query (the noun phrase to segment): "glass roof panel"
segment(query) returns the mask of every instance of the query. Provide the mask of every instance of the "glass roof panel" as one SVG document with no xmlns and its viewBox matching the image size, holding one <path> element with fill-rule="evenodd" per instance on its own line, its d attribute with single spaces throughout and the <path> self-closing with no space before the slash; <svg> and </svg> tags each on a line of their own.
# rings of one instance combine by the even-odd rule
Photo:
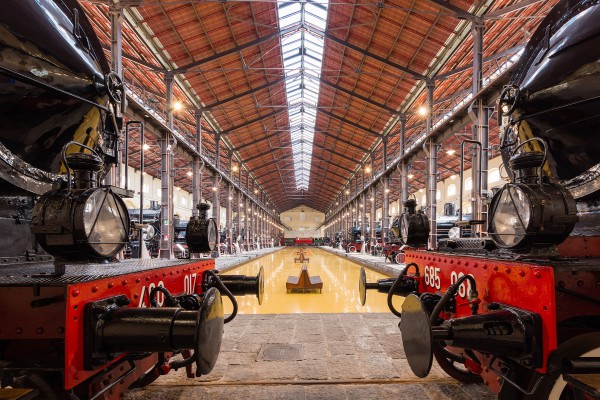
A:
<svg viewBox="0 0 600 400">
<path fill-rule="evenodd" d="M 309 184 L 316 113 L 319 95 L 319 82 L 322 66 L 322 58 L 324 43 L 323 38 L 311 34 L 303 29 L 282 39 L 283 62 L 286 75 L 286 95 L 288 107 L 288 117 L 290 125 L 294 127 L 290 132 L 297 190 L 308 189 Z M 278 2 L 279 28 L 283 29 L 293 24 L 305 22 L 322 30 L 326 28 L 328 4 L 318 3 L 310 0 L 303 2 Z M 309 73 L 313 78 L 306 77 Z"/>
</svg>

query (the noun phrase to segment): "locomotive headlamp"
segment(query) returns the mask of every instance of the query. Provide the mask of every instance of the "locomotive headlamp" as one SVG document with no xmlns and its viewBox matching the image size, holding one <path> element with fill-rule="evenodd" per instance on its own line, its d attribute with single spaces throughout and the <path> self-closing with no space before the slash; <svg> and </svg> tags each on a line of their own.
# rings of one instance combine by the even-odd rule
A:
<svg viewBox="0 0 600 400">
<path fill-rule="evenodd" d="M 186 228 L 186 241 L 190 253 L 203 253 L 210 252 L 215 248 L 217 240 L 217 228 L 216 223 L 213 218 L 208 218 L 207 213 L 211 206 L 205 203 L 200 203 L 197 206 L 200 216 L 192 216 Z"/>
<path fill-rule="evenodd" d="M 544 153 L 537 151 L 532 151 L 513 155 L 510 160 L 510 168 L 515 172 L 516 182 L 507 184 L 493 197 L 490 207 L 490 217 L 489 234 L 498 247 L 519 249 L 537 246 L 550 246 L 560 243 L 570 234 L 578 220 L 575 200 L 568 190 L 559 185 L 543 181 L 542 176 L 538 172 L 544 164 L 546 158 Z M 524 146 L 525 142 L 516 148 Z"/>
<path fill-rule="evenodd" d="M 118 253 L 128 241 L 129 227 L 130 221 L 126 206 L 119 196 L 108 187 L 98 188 L 97 173 L 102 170 L 103 161 L 97 154 L 73 153 L 63 157 L 68 171 L 68 188 L 49 192 L 41 197 L 33 209 L 32 230 L 41 246 L 50 254 L 70 260 L 103 259 L 112 257 Z M 74 173 L 73 188 L 71 188 L 71 169 Z M 77 143 L 68 143 L 65 149 L 71 144 L 87 148 Z"/>
<path fill-rule="evenodd" d="M 411 246 L 422 246 L 427 244 L 429 232 L 429 222 L 427 216 L 421 212 L 416 212 L 417 203 L 415 199 L 408 199 L 402 204 L 407 208 L 407 212 L 402 214 L 399 221 L 399 233 L 401 241 L 403 244 Z"/>
</svg>

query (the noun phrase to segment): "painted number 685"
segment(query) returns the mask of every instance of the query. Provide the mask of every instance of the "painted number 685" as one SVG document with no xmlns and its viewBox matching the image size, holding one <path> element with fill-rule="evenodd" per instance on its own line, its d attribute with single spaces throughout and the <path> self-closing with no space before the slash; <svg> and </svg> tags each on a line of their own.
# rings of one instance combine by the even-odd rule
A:
<svg viewBox="0 0 600 400">
<path fill-rule="evenodd" d="M 424 273 L 424 279 L 425 285 L 435 289 L 441 289 L 440 267 L 433 267 L 425 266 Z"/>
</svg>

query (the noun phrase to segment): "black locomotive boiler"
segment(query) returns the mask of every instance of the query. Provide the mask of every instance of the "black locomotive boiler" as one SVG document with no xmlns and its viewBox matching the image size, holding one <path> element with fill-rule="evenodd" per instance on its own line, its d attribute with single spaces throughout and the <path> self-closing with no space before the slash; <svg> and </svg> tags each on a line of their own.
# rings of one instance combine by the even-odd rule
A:
<svg viewBox="0 0 600 400">
<path fill-rule="evenodd" d="M 214 366 L 219 354 L 224 325 L 236 315 L 224 317 L 221 296 L 226 295 L 235 304 L 235 295 L 256 294 L 262 300 L 262 275 L 221 277 L 216 274 L 214 260 L 136 260 L 118 261 L 117 257 L 128 240 L 130 225 L 127 209 L 116 188 L 103 184 L 106 176 L 118 161 L 117 147 L 122 123 L 116 112 L 125 94 L 120 78 L 110 70 L 99 42 L 79 5 L 74 0 L 12 0 L 3 2 L 0 23 L 0 304 L 0 394 L 2 398 L 77 399 L 117 398 L 130 387 L 146 385 L 172 369 L 186 368 L 189 376 L 208 374 Z M 192 235 L 197 251 L 211 251 L 215 245 L 215 225 L 200 218 Z M 171 359 L 176 354 L 181 354 L 183 359 Z"/>
<path fill-rule="evenodd" d="M 428 376 L 434 358 L 447 373 L 462 382 L 484 382 L 502 399 L 591 399 L 600 397 L 600 80 L 600 2 L 563 0 L 552 9 L 530 40 L 516 66 L 511 85 L 504 88 L 499 101 L 501 152 L 510 181 L 495 194 L 489 206 L 488 231 L 476 238 L 449 238 L 441 241 L 437 250 L 405 249 L 406 266 L 396 279 L 367 283 L 363 274 L 360 284 L 362 303 L 369 288 L 405 297 L 401 310 L 391 309 L 400 319 L 399 325 L 408 362 L 413 372 L 420 377 Z M 403 240 L 408 244 L 413 239 L 419 246 L 426 243 L 418 233 L 405 230 Z"/>
</svg>

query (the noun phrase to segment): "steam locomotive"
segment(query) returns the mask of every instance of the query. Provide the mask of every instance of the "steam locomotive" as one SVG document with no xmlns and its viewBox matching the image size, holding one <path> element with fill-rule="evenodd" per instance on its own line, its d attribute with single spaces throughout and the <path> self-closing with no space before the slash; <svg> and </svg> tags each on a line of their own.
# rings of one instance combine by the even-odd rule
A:
<svg viewBox="0 0 600 400">
<path fill-rule="evenodd" d="M 407 213 L 402 215 L 399 231 L 402 241 L 412 248 L 405 251 L 406 266 L 397 278 L 367 283 L 363 274 L 360 281 L 361 302 L 365 302 L 366 290 L 371 289 L 405 297 L 401 310 L 395 309 L 390 301 L 390 310 L 400 318 L 399 326 L 408 362 L 416 376 L 425 377 L 430 373 L 433 357 L 448 374 L 462 382 L 484 382 L 502 399 L 590 399 L 599 397 L 600 355 L 600 171 L 600 112 L 600 4 L 596 1 L 561 0 L 546 17 L 527 45 L 517 65 L 510 85 L 504 88 L 499 103 L 502 157 L 511 181 L 495 194 L 490 203 L 487 234 L 472 238 L 456 237 L 442 240 L 437 250 L 416 250 L 427 245 L 428 225 L 423 214 Z"/>
<path fill-rule="evenodd" d="M 110 71 L 99 42 L 79 5 L 73 0 L 12 0 L 4 3 L 0 19 L 0 233 L 0 398 L 79 399 L 117 398 L 130 387 L 144 386 L 173 369 L 186 368 L 189 377 L 210 373 L 220 352 L 223 326 L 236 315 L 224 317 L 221 294 L 228 296 L 236 308 L 235 295 L 256 294 L 261 302 L 263 286 L 261 272 L 255 277 L 217 275 L 214 260 L 116 260 L 129 237 L 130 218 L 117 188 L 101 184 L 119 159 L 117 149 L 122 123 L 116 112 L 125 95 L 119 76 Z M 208 204 L 198 204 L 199 213 L 187 223 L 187 243 L 191 253 L 209 252 L 215 247 L 216 229 L 215 221 L 206 217 Z"/>
</svg>

